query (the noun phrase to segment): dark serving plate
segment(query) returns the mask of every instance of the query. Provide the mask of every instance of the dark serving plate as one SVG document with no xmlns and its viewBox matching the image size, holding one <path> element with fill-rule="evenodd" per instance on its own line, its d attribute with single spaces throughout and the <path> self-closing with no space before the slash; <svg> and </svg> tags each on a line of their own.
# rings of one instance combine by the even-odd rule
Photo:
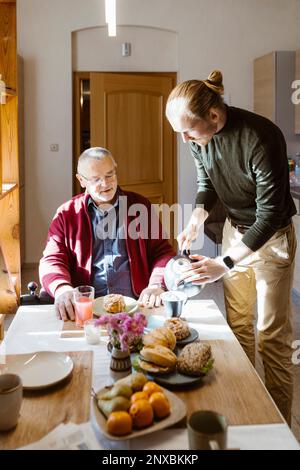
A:
<svg viewBox="0 0 300 470">
<path fill-rule="evenodd" d="M 193 342 L 198 339 L 199 335 L 198 331 L 193 328 L 189 328 L 190 332 L 189 336 L 188 336 L 182 340 L 176 342 L 176 346 L 182 347 L 188 344 Z"/>
<path fill-rule="evenodd" d="M 183 375 L 176 370 L 171 373 L 162 375 L 154 374 L 156 375 L 147 374 L 148 378 L 165 387 L 175 388 L 185 386 L 191 386 L 201 382 L 205 374 L 198 376 L 193 376 Z"/>
</svg>

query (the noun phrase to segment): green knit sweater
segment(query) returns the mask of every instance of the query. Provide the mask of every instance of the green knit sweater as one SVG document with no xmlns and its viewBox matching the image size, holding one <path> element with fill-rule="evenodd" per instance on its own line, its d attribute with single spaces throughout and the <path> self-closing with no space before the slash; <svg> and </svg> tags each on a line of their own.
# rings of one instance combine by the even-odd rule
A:
<svg viewBox="0 0 300 470">
<path fill-rule="evenodd" d="M 214 205 L 218 196 L 225 207 L 229 218 L 235 223 L 249 226 L 242 240 L 251 250 L 256 251 L 279 229 L 289 224 L 291 217 L 297 212 L 290 193 L 287 155 L 285 139 L 279 128 L 266 118 L 238 108 L 226 107 L 227 113 L 227 120 L 223 129 L 213 136 L 212 140 L 204 147 L 200 146 L 193 142 L 188 143 L 196 164 L 198 191 L 195 204 L 203 204 L 208 213 Z"/>
</svg>

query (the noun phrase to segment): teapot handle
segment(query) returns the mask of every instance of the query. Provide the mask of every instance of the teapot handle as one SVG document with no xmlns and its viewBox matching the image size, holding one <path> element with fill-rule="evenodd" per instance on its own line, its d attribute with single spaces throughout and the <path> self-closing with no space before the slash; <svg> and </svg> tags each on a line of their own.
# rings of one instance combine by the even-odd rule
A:
<svg viewBox="0 0 300 470">
<path fill-rule="evenodd" d="M 197 261 L 198 260 L 192 259 L 191 259 L 188 257 L 190 257 L 191 252 L 189 251 L 191 250 L 183 250 L 183 256 L 185 256 L 189 258 L 189 262 L 190 260 L 190 263 L 193 263 Z"/>
</svg>

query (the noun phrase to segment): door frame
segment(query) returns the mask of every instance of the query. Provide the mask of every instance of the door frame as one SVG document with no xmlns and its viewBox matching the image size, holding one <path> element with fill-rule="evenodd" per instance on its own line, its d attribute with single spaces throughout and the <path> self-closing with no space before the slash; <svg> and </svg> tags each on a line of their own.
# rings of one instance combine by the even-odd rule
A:
<svg viewBox="0 0 300 470">
<path fill-rule="evenodd" d="M 73 157 L 72 161 L 73 179 L 73 196 L 78 194 L 78 181 L 76 177 L 77 163 L 78 158 L 81 152 L 80 147 L 80 101 L 81 93 L 80 86 L 81 80 L 90 78 L 90 72 L 74 71 L 73 74 Z M 118 72 L 114 71 L 115 72 L 104 71 L 106 72 L 96 71 L 100 73 L 112 73 L 125 75 L 154 76 L 163 76 L 171 78 L 172 82 L 172 89 L 177 85 L 177 72 L 126 72 L 122 71 Z M 178 166 L 177 157 L 177 141 L 176 134 L 173 132 L 173 156 L 174 160 L 173 171 L 173 197 L 174 199 L 173 204 L 178 202 L 178 185 L 177 170 Z"/>
</svg>

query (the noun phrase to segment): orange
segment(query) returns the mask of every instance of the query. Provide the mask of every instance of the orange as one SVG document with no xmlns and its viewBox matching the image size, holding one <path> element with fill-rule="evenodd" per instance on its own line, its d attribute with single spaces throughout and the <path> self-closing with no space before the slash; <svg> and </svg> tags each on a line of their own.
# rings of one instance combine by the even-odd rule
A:
<svg viewBox="0 0 300 470">
<path fill-rule="evenodd" d="M 131 415 L 134 427 L 138 428 L 139 429 L 146 427 L 152 424 L 153 420 L 153 410 L 148 400 L 138 400 L 132 404 L 130 408 L 129 413 Z"/>
<path fill-rule="evenodd" d="M 109 416 L 107 422 L 107 426 L 108 432 L 114 435 L 119 436 L 125 435 L 131 433 L 132 429 L 132 419 L 128 412 L 122 411 L 115 411 L 117 412 L 112 412 Z"/>
<path fill-rule="evenodd" d="M 170 414 L 170 406 L 169 402 L 167 398 L 163 393 L 160 392 L 156 392 L 150 395 L 149 402 L 153 409 L 155 417 L 159 419 L 164 418 Z"/>
<path fill-rule="evenodd" d="M 141 391 L 134 393 L 131 397 L 131 404 L 137 401 L 142 399 L 147 400 L 148 400 L 148 396 L 146 392 L 142 391 Z"/>
<path fill-rule="evenodd" d="M 160 386 L 154 382 L 152 381 L 147 381 L 143 388 L 143 391 L 147 393 L 147 394 L 149 398 L 151 394 L 155 392 L 162 392 L 162 390 Z"/>
</svg>

